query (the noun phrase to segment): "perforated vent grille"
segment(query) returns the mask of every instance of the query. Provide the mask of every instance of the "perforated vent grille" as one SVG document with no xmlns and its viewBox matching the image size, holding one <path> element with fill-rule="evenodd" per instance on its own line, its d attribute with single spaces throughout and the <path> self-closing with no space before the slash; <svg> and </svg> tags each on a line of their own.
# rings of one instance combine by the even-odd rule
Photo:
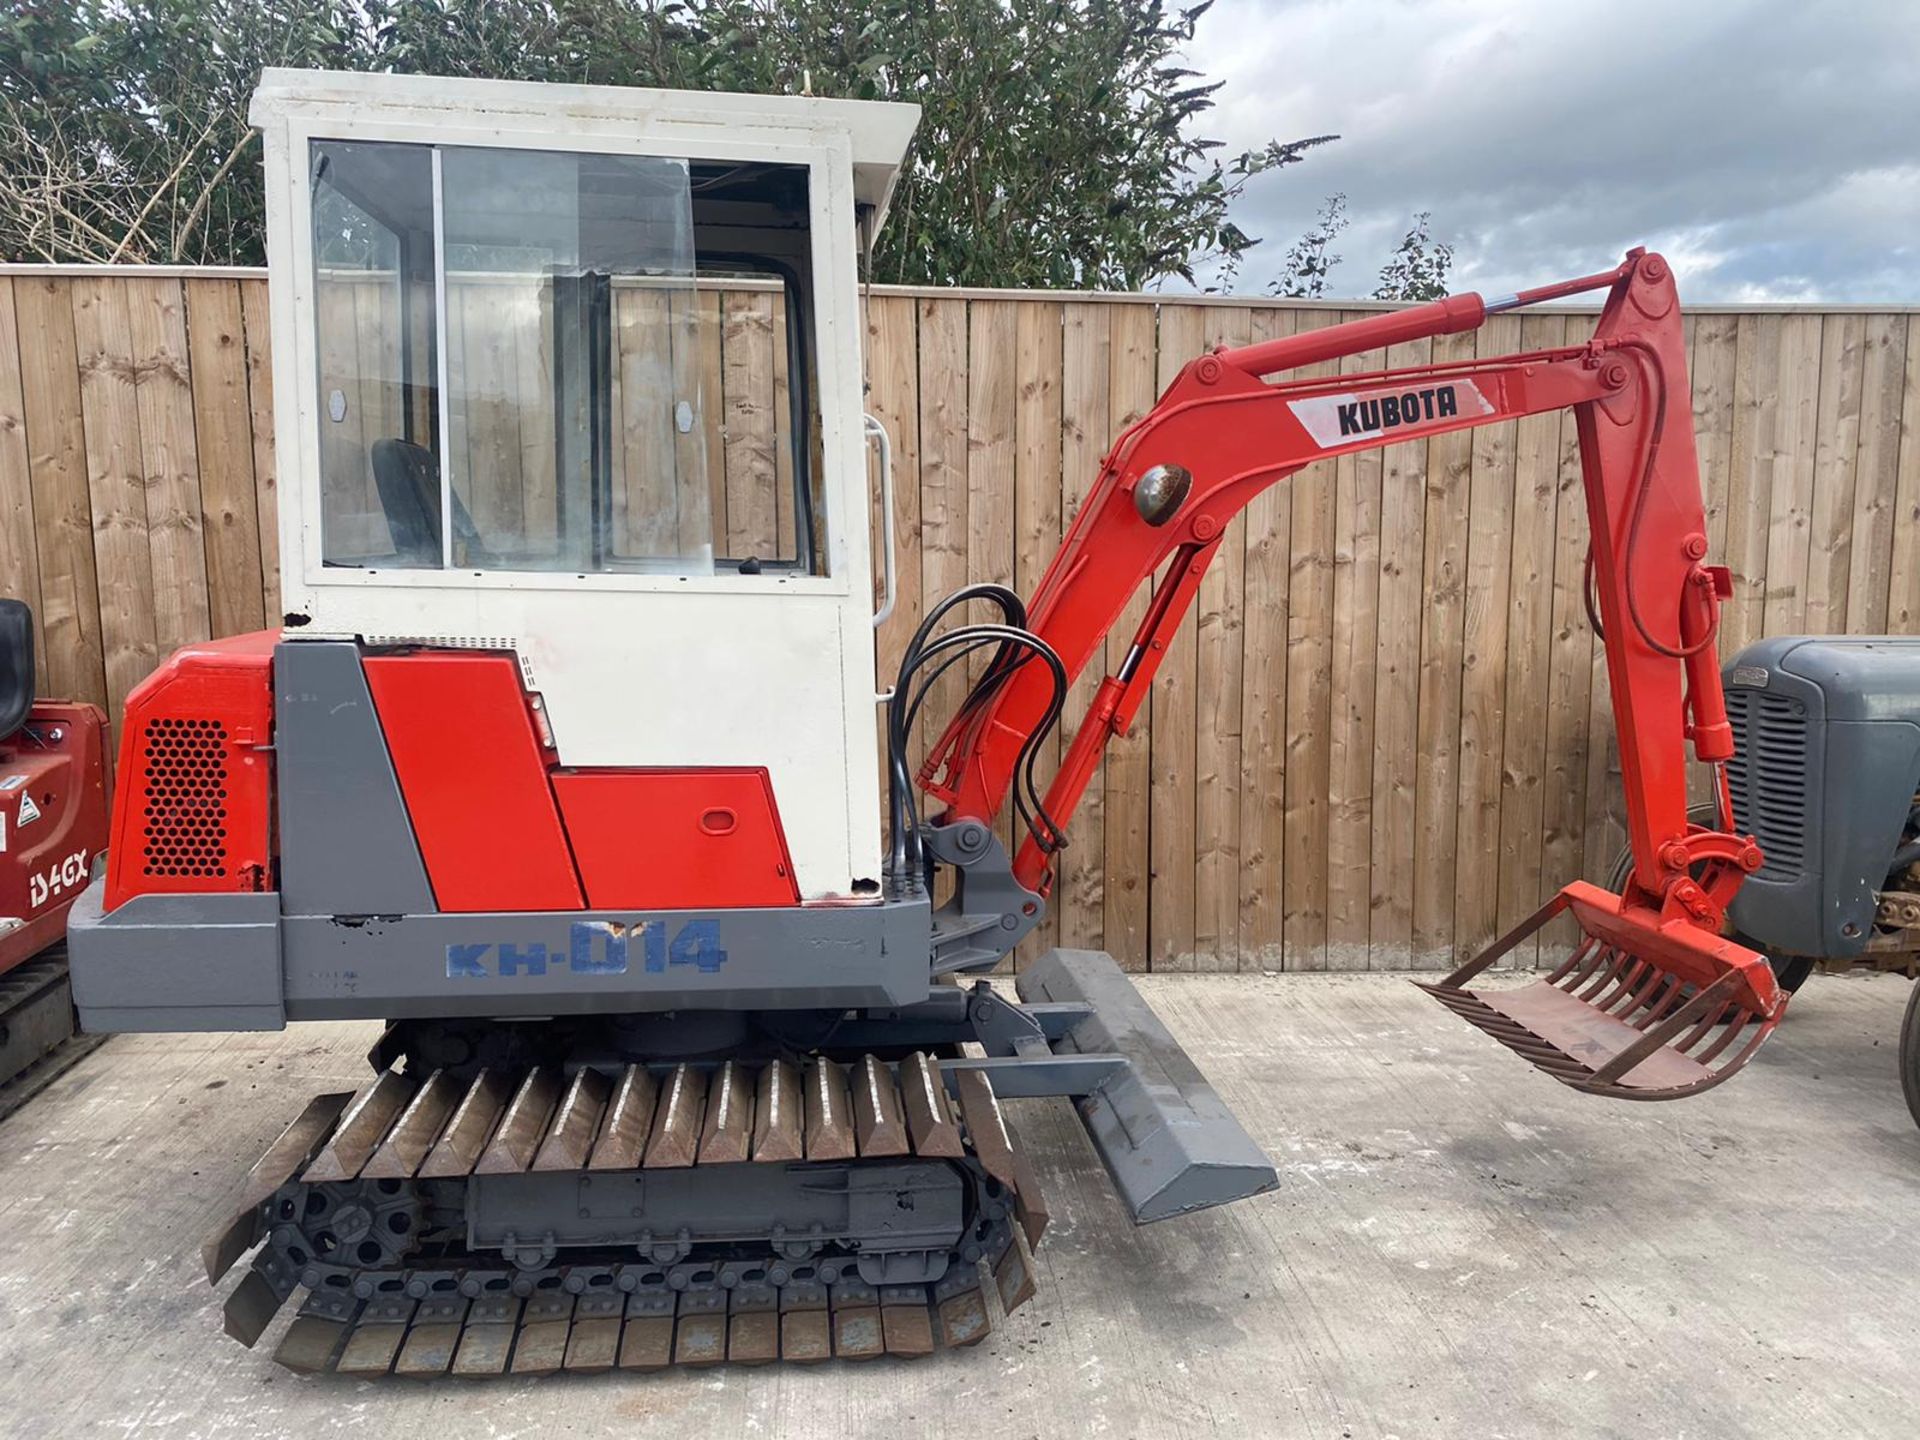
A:
<svg viewBox="0 0 1920 1440">
<path fill-rule="evenodd" d="M 1756 837 L 1766 858 L 1759 876 L 1782 881 L 1798 877 L 1805 867 L 1808 823 L 1808 731 L 1804 705 L 1788 696 L 1736 685 L 1726 691 L 1727 709 L 1734 734 L 1736 754 L 1725 768 L 1738 830 Z"/>
<path fill-rule="evenodd" d="M 149 721 L 144 729 L 145 755 L 144 868 L 147 876 L 222 877 L 227 876 L 228 810 L 227 730 L 219 721 L 163 718 Z"/>
</svg>

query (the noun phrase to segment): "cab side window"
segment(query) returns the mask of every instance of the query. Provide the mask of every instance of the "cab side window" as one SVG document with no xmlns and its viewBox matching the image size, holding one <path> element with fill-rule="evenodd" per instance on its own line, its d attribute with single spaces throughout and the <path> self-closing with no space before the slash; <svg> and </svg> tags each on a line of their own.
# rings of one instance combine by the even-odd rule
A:
<svg viewBox="0 0 1920 1440">
<path fill-rule="evenodd" d="M 311 154 L 324 560 L 332 567 L 696 575 L 823 572 L 807 245 L 807 174 L 803 167 L 697 162 L 657 157 L 316 140 Z"/>
</svg>

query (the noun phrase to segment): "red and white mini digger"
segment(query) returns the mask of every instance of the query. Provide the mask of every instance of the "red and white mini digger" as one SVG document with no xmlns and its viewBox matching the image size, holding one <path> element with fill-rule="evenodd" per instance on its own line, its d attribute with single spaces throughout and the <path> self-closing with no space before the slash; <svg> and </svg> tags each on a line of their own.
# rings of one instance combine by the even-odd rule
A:
<svg viewBox="0 0 1920 1440">
<path fill-rule="evenodd" d="M 1612 1096 L 1678 1097 L 1730 1075 L 1769 1034 L 1784 1004 L 1765 961 L 1717 933 L 1727 898 L 1762 857 L 1727 824 L 1689 825 L 1683 766 L 1732 754 L 1713 639 L 1725 575 L 1707 559 L 1678 296 L 1660 257 L 1636 251 L 1609 272 L 1491 302 L 1474 294 L 1192 360 L 1146 416 L 1119 436 L 1036 592 L 973 585 L 932 604 L 882 696 L 872 640 L 876 567 L 892 596 L 891 547 L 871 545 L 858 257 L 883 220 L 918 117 L 909 105 L 268 71 L 253 104 L 267 163 L 285 627 L 179 651 L 129 699 L 109 870 L 74 911 L 74 991 L 88 1027 L 129 1030 L 270 1029 L 311 1018 L 385 1021 L 364 1089 L 316 1099 L 258 1163 L 205 1255 L 213 1279 L 253 1252 L 225 1312 L 248 1345 L 303 1291 L 278 1357 L 298 1370 L 475 1374 L 903 1354 L 980 1339 L 994 1309 L 1025 1301 L 1047 1210 L 1000 1100 L 1070 1098 L 1130 1215 L 1147 1222 L 1256 1194 L 1276 1183 L 1266 1159 L 1107 955 L 1054 950 L 1018 974 L 1016 1001 L 982 979 L 1040 922 L 1076 804 L 1108 739 L 1127 728 L 1233 517 L 1259 492 L 1323 457 L 1569 407 L 1577 416 L 1592 533 L 1592 603 L 1605 638 L 1635 862 L 1620 895 L 1576 882 L 1526 927 L 1569 910 L 1585 938 L 1553 974 L 1522 990 L 1466 991 L 1466 971 L 1429 988 L 1448 1005 L 1567 1084 Z M 1564 349 L 1393 372 L 1267 383 L 1315 362 L 1478 326 L 1492 312 L 1594 290 L 1606 299 L 1593 339 Z M 1144 618 L 1049 781 L 1035 757 L 1131 598 L 1155 580 Z M 922 765 L 915 731 L 940 676 L 965 677 Z"/>
</svg>

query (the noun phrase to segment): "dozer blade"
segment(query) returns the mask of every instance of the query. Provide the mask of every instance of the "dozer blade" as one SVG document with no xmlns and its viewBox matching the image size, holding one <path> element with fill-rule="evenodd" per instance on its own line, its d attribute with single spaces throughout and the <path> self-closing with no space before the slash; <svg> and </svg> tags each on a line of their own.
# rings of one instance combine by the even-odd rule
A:
<svg viewBox="0 0 1920 1440">
<path fill-rule="evenodd" d="M 1092 951 L 1054 950 L 1020 973 L 1015 984 L 1022 1000 L 1092 1007 L 1054 1047 L 1056 1054 L 1112 1055 L 1125 1061 L 1076 1107 L 1097 1151 L 1137 1224 L 1158 1220 L 1261 1193 L 1277 1186 L 1275 1169 L 1111 957 Z"/>
<path fill-rule="evenodd" d="M 1475 960 L 1436 983 L 1414 982 L 1449 1008 L 1559 1081 L 1582 1091 L 1625 1099 L 1666 1100 L 1697 1094 L 1727 1079 L 1745 1065 L 1778 1024 L 1787 1002 L 1763 956 L 1685 920 L 1662 920 L 1657 911 L 1625 903 L 1620 895 L 1577 881 Z M 1562 911 L 1570 912 L 1584 933 L 1570 955 L 1544 979 L 1513 989 L 1468 990 L 1467 982 Z"/>
</svg>

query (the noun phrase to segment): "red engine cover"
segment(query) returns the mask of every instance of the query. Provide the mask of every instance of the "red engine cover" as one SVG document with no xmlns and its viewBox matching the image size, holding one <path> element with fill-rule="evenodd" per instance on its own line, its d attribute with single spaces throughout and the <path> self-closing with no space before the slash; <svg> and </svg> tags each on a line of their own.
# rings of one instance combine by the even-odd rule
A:
<svg viewBox="0 0 1920 1440">
<path fill-rule="evenodd" d="M 581 890 L 547 777 L 550 758 L 535 729 L 516 663 L 506 655 L 462 652 L 367 656 L 363 667 L 438 907 L 445 912 L 581 909 Z"/>
<path fill-rule="evenodd" d="M 797 904 L 799 898 L 767 771 L 763 768 L 711 768 L 703 769 L 557 772 L 552 780 L 591 907 L 609 909 L 704 909 Z"/>
<path fill-rule="evenodd" d="M 799 899 L 767 772 L 755 767 L 666 770 L 560 770 L 554 750 L 542 740 L 515 660 L 503 654 L 441 651 L 369 656 L 362 663 L 438 907 L 445 912 L 719 908 L 797 904 Z"/>
<path fill-rule="evenodd" d="M 0 743 L 0 917 L 22 922 L 0 936 L 0 973 L 14 968 L 62 938 L 68 909 L 87 884 L 95 858 L 106 848 L 109 824 L 104 779 L 104 715 L 97 707 L 84 703 L 36 702 L 20 729 Z"/>
<path fill-rule="evenodd" d="M 110 911 L 137 894 L 159 892 L 261 891 L 272 886 L 271 765 L 269 760 L 272 722 L 271 658 L 279 633 L 258 632 L 184 647 L 135 687 L 128 697 L 119 751 L 119 790 L 114 811 L 105 906 Z"/>
</svg>

